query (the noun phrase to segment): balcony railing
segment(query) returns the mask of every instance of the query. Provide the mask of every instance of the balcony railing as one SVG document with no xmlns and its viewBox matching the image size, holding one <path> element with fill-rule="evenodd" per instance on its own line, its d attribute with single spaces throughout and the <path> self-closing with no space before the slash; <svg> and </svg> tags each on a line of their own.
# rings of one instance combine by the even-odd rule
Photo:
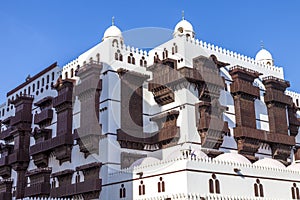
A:
<svg viewBox="0 0 300 200">
<path fill-rule="evenodd" d="M 5 157 L 1 157 L 0 160 L 0 167 L 8 165 L 8 156 L 3 156 Z"/>
<path fill-rule="evenodd" d="M 23 122 L 27 123 L 31 123 L 32 121 L 32 113 L 30 112 L 26 113 L 28 112 L 21 112 L 23 113 L 18 113 L 13 117 L 11 119 L 11 125 L 13 126 L 19 123 Z"/>
<path fill-rule="evenodd" d="M 7 140 L 11 138 L 12 140 L 12 136 L 11 133 L 14 129 L 13 127 L 8 127 L 8 128 L 0 133 L 0 139 L 3 140 Z"/>
<path fill-rule="evenodd" d="M 38 196 L 49 196 L 50 192 L 50 183 L 41 182 L 43 183 L 39 183 L 31 185 L 30 186 L 25 188 L 25 197 Z"/>
<path fill-rule="evenodd" d="M 253 86 L 251 82 L 244 81 L 239 79 L 236 79 L 231 85 L 231 92 L 234 93 L 243 93 L 248 94 L 255 97 L 259 97 L 260 96 L 259 89 L 258 87 Z"/>
<path fill-rule="evenodd" d="M 266 94 L 264 98 L 265 102 L 277 102 L 289 105 L 292 104 L 292 99 L 291 97 L 284 94 L 283 92 L 276 90 L 270 89 L 272 90 L 267 90 Z"/>
<path fill-rule="evenodd" d="M 30 147 L 30 155 L 34 155 L 36 154 L 45 152 L 50 151 L 57 147 L 64 145 L 73 144 L 73 140 L 72 136 L 66 135 L 62 135 L 60 136 L 59 136 L 46 140 L 42 142 L 40 142 Z"/>
<path fill-rule="evenodd" d="M 8 158 L 8 163 L 11 164 L 19 162 L 29 162 L 29 155 L 27 151 L 18 151 L 20 152 L 15 152 L 9 155 Z"/>
<path fill-rule="evenodd" d="M 101 191 L 102 183 L 101 179 L 94 179 L 90 180 L 85 180 L 84 182 L 74 183 L 76 184 L 64 185 L 57 188 L 52 188 L 50 194 L 51 197 L 61 198 L 62 197 L 72 197 L 72 196 L 86 193 L 93 192 L 99 192 Z"/>
<path fill-rule="evenodd" d="M 53 99 L 53 107 L 57 107 L 61 105 L 61 104 L 68 103 L 72 103 L 72 93 L 70 92 L 66 93 L 68 92 L 64 93 L 58 96 Z"/>
<path fill-rule="evenodd" d="M 44 122 L 48 120 L 52 120 L 53 116 L 53 110 L 51 109 L 45 109 L 47 110 L 42 110 L 40 113 L 36 114 L 35 114 L 34 118 L 34 122 L 35 124 L 39 124 Z"/>
</svg>

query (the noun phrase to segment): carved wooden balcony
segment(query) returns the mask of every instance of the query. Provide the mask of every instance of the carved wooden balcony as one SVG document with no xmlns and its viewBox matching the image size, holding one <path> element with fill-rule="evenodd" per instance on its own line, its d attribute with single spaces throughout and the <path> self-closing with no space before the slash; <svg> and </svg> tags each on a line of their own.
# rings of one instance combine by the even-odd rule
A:
<svg viewBox="0 0 300 200">
<path fill-rule="evenodd" d="M 13 140 L 13 135 L 10 133 L 16 129 L 13 127 L 8 127 L 6 130 L 2 131 L 1 130 L 0 136 L 0 140 L 7 140 L 5 141 L 9 140 Z"/>
<path fill-rule="evenodd" d="M 4 179 L 0 181 L 0 199 L 7 200 L 11 200 L 12 198 L 12 188 L 13 180 L 9 178 L 10 179 Z"/>
<path fill-rule="evenodd" d="M 144 133 L 144 137 L 136 137 L 125 132 L 120 129 L 117 130 L 118 136 L 117 134 L 117 139 L 120 143 L 122 148 L 133 148 L 134 146 L 137 148 L 143 149 L 144 145 L 151 145 L 158 144 L 160 147 L 162 143 L 167 143 L 173 140 L 176 141 L 179 139 L 180 135 L 180 127 L 172 127 L 174 126 L 170 127 L 163 128 L 159 131 L 154 133 Z"/>
<path fill-rule="evenodd" d="M 50 175 L 52 171 L 52 169 L 50 168 L 38 168 L 27 172 L 26 175 L 26 176 L 30 178 L 30 185 L 25 188 L 25 196 L 28 197 L 33 197 L 31 196 L 38 197 L 48 197 L 50 194 Z"/>
<path fill-rule="evenodd" d="M 46 110 L 42 110 L 40 113 L 36 114 L 35 113 L 34 120 L 34 124 L 50 124 L 52 120 L 53 116 L 53 110 L 51 109 L 44 109 Z"/>
<path fill-rule="evenodd" d="M 5 157 L 1 157 L 0 160 L 0 176 L 2 176 L 2 178 L 9 178 L 11 175 L 11 166 L 9 164 L 8 160 L 8 156 L 3 156 Z"/>
<path fill-rule="evenodd" d="M 19 151 L 15 152 L 9 155 L 8 158 L 8 162 L 11 166 L 12 165 L 16 163 L 28 163 L 29 161 L 29 152 L 27 151 Z"/>
<path fill-rule="evenodd" d="M 92 196 L 92 198 L 99 198 L 100 192 L 102 187 L 102 183 L 101 179 L 94 179 L 90 180 L 86 180 L 83 182 L 76 183 L 67 185 L 63 185 L 57 188 L 52 188 L 50 194 L 51 197 L 60 198 L 71 198 L 76 195 L 83 195 L 84 197 L 87 196 L 91 197 L 91 195 L 92 194 L 94 194 L 94 196 Z M 83 199 L 91 199 L 86 197 L 86 198 Z"/>
<path fill-rule="evenodd" d="M 50 194 L 50 183 L 39 183 L 35 184 L 32 184 L 29 186 L 25 188 L 25 197 L 48 197 Z"/>
<path fill-rule="evenodd" d="M 66 92 L 68 93 L 62 93 L 62 94 L 58 96 L 53 99 L 53 107 L 55 107 L 55 108 L 67 103 L 71 103 L 70 104 L 72 103 L 72 93 Z"/>
<path fill-rule="evenodd" d="M 42 142 L 36 143 L 36 144 L 31 146 L 30 149 L 30 155 L 34 155 L 40 153 L 46 153 L 51 151 L 61 146 L 67 145 L 71 145 L 73 144 L 73 140 L 72 136 L 64 135 L 60 135 L 62 136 L 57 136 L 53 138 L 46 140 Z"/>
<path fill-rule="evenodd" d="M 290 105 L 292 104 L 292 98 L 290 96 L 286 95 L 282 92 L 278 90 L 267 90 L 266 95 L 265 93 L 264 99 L 266 103 L 274 102 L 283 104 Z"/>
<path fill-rule="evenodd" d="M 165 105 L 171 103 L 175 101 L 175 96 L 173 91 L 169 88 L 165 86 L 153 83 L 149 83 L 149 85 L 148 90 L 152 92 L 154 96 L 154 100 L 160 105 Z"/>
<path fill-rule="evenodd" d="M 86 134 L 86 132 L 82 134 L 79 134 L 77 128 L 75 131 L 74 129 L 73 139 L 77 141 L 77 144 L 79 144 L 80 152 L 83 152 L 85 156 L 86 157 L 91 154 L 94 153 L 98 154 L 99 152 L 99 141 L 101 137 L 105 137 L 101 135 L 100 131 L 97 131 L 100 133 L 95 132 L 94 134 L 88 133 L 90 134 Z M 101 125 L 100 126 L 101 128 Z"/>
</svg>

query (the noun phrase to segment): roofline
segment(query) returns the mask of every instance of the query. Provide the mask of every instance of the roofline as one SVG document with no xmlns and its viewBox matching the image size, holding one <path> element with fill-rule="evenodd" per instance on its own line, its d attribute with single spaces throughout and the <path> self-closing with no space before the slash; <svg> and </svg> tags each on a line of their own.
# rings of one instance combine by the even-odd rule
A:
<svg viewBox="0 0 300 200">
<path fill-rule="evenodd" d="M 41 76 L 45 74 L 53 69 L 58 66 L 56 61 L 55 63 L 51 64 L 51 65 L 40 72 L 32 77 L 27 81 L 24 82 L 18 86 L 7 93 L 6 97 L 10 96 L 11 95 L 20 89 L 24 87 L 40 77 Z"/>
</svg>

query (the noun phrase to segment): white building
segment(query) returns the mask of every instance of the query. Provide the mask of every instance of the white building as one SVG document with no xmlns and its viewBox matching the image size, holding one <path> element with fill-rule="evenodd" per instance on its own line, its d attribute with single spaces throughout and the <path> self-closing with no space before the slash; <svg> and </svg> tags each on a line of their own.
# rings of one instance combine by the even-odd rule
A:
<svg viewBox="0 0 300 200">
<path fill-rule="evenodd" d="M 284 78 L 283 68 L 275 66 L 272 56 L 266 49 L 261 49 L 254 59 L 196 39 L 196 35 L 190 22 L 183 18 L 175 27 L 172 39 L 154 48 L 148 52 L 127 46 L 118 27 L 114 24 L 105 31 L 102 41 L 67 64 L 61 70 L 55 63 L 14 89 L 7 93 L 7 101 L 0 106 L 2 125 L 0 136 L 2 143 L 0 151 L 0 199 L 70 198 L 77 199 L 139 199 L 143 200 L 208 199 L 299 199 L 300 175 L 300 158 L 298 128 L 300 124 L 299 117 L 299 104 L 300 94 L 285 90 L 290 85 Z M 28 109 L 32 110 L 32 117 Z"/>
</svg>

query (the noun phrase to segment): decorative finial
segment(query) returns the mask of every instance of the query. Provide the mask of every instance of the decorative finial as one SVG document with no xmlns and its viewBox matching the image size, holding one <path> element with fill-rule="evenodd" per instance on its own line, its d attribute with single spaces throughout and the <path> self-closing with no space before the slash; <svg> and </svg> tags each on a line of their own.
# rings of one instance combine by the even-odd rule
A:
<svg viewBox="0 0 300 200">
<path fill-rule="evenodd" d="M 115 17 L 113 15 L 112 20 L 112 26 L 114 26 Z"/>
<path fill-rule="evenodd" d="M 262 39 L 261 42 L 261 48 L 264 49 L 264 43 Z"/>
<path fill-rule="evenodd" d="M 182 10 L 182 20 L 184 20 L 184 10 Z"/>
</svg>

